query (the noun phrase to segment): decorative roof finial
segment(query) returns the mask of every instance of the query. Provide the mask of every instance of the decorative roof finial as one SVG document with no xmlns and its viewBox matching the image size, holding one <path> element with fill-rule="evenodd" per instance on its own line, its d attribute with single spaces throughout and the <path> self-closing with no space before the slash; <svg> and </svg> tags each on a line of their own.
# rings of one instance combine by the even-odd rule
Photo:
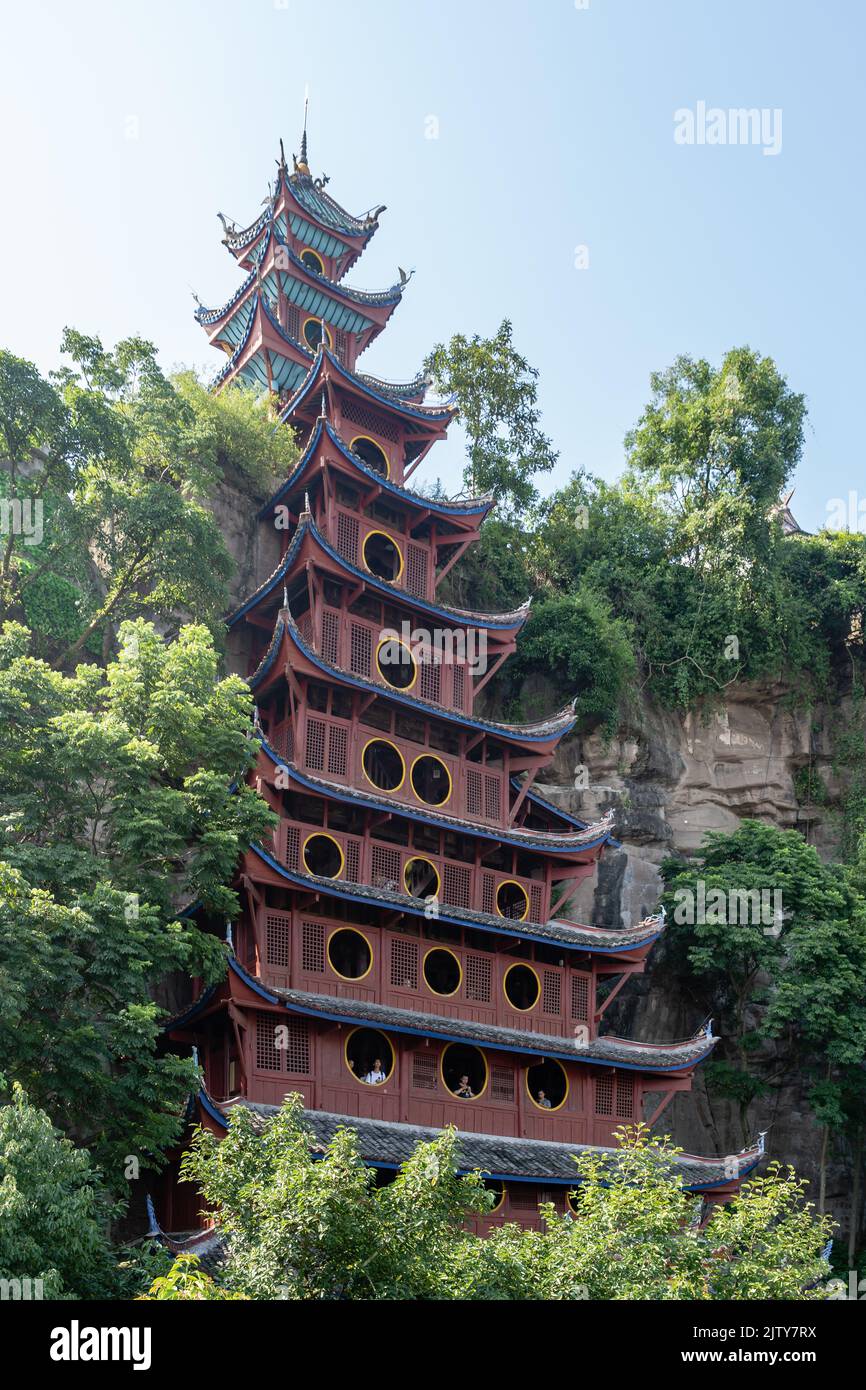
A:
<svg viewBox="0 0 866 1390">
<path fill-rule="evenodd" d="M 299 158 L 293 156 L 295 174 L 309 176 L 307 136 L 308 94 L 308 88 L 305 88 L 304 119 Z"/>
<path fill-rule="evenodd" d="M 310 502 L 309 495 L 307 491 L 305 491 L 304 500 L 304 510 L 306 514 L 311 514 Z"/>
<path fill-rule="evenodd" d="M 278 162 L 278 169 L 280 173 L 287 173 L 287 164 L 285 156 L 284 143 L 281 136 L 279 143 L 280 149 L 280 158 Z"/>
<path fill-rule="evenodd" d="M 284 611 L 288 613 L 289 609 L 288 597 L 287 592 L 287 587 L 284 583 L 283 588 L 283 600 L 282 607 Z"/>
<path fill-rule="evenodd" d="M 225 925 L 226 929 L 225 934 L 225 940 L 230 950 L 234 951 L 233 942 L 233 931 L 231 922 L 227 920 Z"/>
</svg>

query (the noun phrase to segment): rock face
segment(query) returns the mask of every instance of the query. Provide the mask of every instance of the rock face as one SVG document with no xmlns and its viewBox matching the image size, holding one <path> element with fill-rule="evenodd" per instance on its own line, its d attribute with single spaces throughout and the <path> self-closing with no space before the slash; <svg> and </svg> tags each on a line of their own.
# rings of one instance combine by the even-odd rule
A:
<svg viewBox="0 0 866 1390">
<path fill-rule="evenodd" d="M 786 686 L 732 685 L 712 711 L 678 712 L 662 709 L 640 696 L 608 745 L 598 734 L 566 741 L 545 776 L 544 794 L 571 812 L 591 820 L 611 806 L 616 808 L 616 832 L 623 848 L 605 855 L 597 879 L 580 886 L 570 916 L 614 927 L 635 922 L 657 906 L 661 890 L 658 864 L 671 854 L 692 855 L 708 831 L 731 831 L 744 816 L 759 819 L 785 829 L 798 828 L 826 859 L 835 853 L 838 818 L 832 808 L 841 788 L 831 760 L 831 726 L 846 717 L 846 706 L 802 708 L 792 703 Z M 749 1107 L 746 1136 L 736 1104 L 708 1093 L 703 1072 L 696 1073 L 692 1093 L 677 1097 L 655 1126 L 691 1152 L 735 1153 L 760 1130 L 767 1130 L 767 1154 L 794 1165 L 816 1193 L 822 1134 L 809 1109 L 802 1079 L 787 1069 L 780 1047 L 769 1047 L 757 1058 L 762 1071 L 773 1077 L 773 1087 Z M 663 939 L 650 955 L 645 975 L 629 982 L 605 1019 L 606 1029 L 647 1041 L 690 1036 L 704 1020 L 700 1007 L 667 964 Z M 843 1154 L 829 1165 L 827 1204 L 845 1234 L 850 1216 L 850 1168 Z M 803 767 L 811 767 L 827 785 L 829 803 L 820 807 L 799 805 L 793 779 Z M 539 681 L 525 691 L 524 708 L 555 708 L 556 696 Z M 714 1057 L 737 1059 L 723 1042 Z"/>
</svg>

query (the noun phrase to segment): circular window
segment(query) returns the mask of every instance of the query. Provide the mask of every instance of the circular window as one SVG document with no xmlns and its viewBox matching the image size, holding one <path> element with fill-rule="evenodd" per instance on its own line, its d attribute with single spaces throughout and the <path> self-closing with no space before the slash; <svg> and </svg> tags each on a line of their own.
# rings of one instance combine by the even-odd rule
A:
<svg viewBox="0 0 866 1390">
<path fill-rule="evenodd" d="M 423 974 L 425 982 L 433 993 L 444 996 L 454 995 L 460 987 L 462 979 L 462 969 L 458 959 L 448 948 L 436 947 L 426 953 L 423 964 Z"/>
<path fill-rule="evenodd" d="M 396 637 L 385 637 L 379 643 L 376 653 L 376 666 L 381 679 L 392 688 L 399 690 L 408 690 L 414 686 L 417 676 L 417 665 L 408 647 Z"/>
<path fill-rule="evenodd" d="M 406 892 L 411 896 L 422 899 L 439 896 L 441 881 L 438 869 L 431 861 L 423 857 L 412 857 L 407 860 L 404 866 L 403 879 Z"/>
<path fill-rule="evenodd" d="M 382 447 L 375 441 L 367 436 L 359 435 L 351 441 L 350 448 L 366 465 L 387 479 L 390 474 L 390 467 L 388 458 Z"/>
<path fill-rule="evenodd" d="M 394 1052 L 388 1039 L 378 1030 L 362 1027 L 353 1030 L 346 1039 L 345 1048 L 345 1059 L 348 1070 L 357 1081 L 368 1086 L 383 1085 L 392 1075 L 395 1062 Z"/>
<path fill-rule="evenodd" d="M 441 1055 L 440 1067 L 443 1083 L 449 1092 L 458 1099 L 468 1100 L 479 1097 L 487 1089 L 488 1071 L 486 1060 L 483 1053 L 473 1046 L 459 1043 L 453 1043 L 446 1046 Z"/>
<path fill-rule="evenodd" d="M 311 248 L 305 248 L 301 253 L 300 258 L 305 267 L 317 274 L 324 275 L 324 264 L 318 253 Z"/>
<path fill-rule="evenodd" d="M 333 837 L 323 832 L 319 832 L 309 835 L 304 843 L 302 855 L 304 867 L 308 873 L 325 878 L 339 878 L 343 871 L 345 861 L 341 846 Z"/>
<path fill-rule="evenodd" d="M 411 767 L 410 777 L 412 788 L 418 799 L 428 805 L 437 806 L 445 804 L 450 798 L 452 787 L 451 777 L 448 769 L 444 762 L 436 756 L 427 754 L 417 757 Z"/>
<path fill-rule="evenodd" d="M 391 536 L 381 530 L 368 531 L 362 546 L 362 555 L 365 568 L 374 576 L 390 583 L 397 583 L 402 575 L 403 567 L 403 559 L 400 549 Z"/>
<path fill-rule="evenodd" d="M 317 351 L 322 340 L 323 328 L 322 320 L 315 318 L 308 318 L 303 325 L 303 336 L 307 345 L 313 352 Z M 332 347 L 332 341 L 330 330 L 324 325 L 325 341 L 328 348 Z"/>
<path fill-rule="evenodd" d="M 578 1215 L 579 1213 L 578 1193 L 575 1191 L 569 1191 L 566 1195 L 566 1201 L 568 1210 L 574 1215 Z"/>
<path fill-rule="evenodd" d="M 367 780 L 376 788 L 389 792 L 399 789 L 405 777 L 405 764 L 401 754 L 394 744 L 384 739 L 372 739 L 365 745 L 362 756 L 362 766 Z"/>
<path fill-rule="evenodd" d="M 513 880 L 504 880 L 497 886 L 496 895 L 496 913 L 502 917 L 517 920 L 525 920 L 529 910 L 529 900 L 526 891 L 520 884 Z"/>
<path fill-rule="evenodd" d="M 565 1103 L 569 1089 L 568 1079 L 565 1070 L 558 1061 L 551 1059 L 544 1060 L 526 1069 L 526 1084 L 527 1094 L 535 1107 L 542 1110 L 558 1110 Z"/>
<path fill-rule="evenodd" d="M 510 966 L 502 983 L 507 1000 L 517 1011 L 530 1011 L 538 1001 L 540 993 L 539 979 L 534 969 L 527 965 L 520 963 Z"/>
<path fill-rule="evenodd" d="M 356 980 L 364 978 L 372 967 L 372 949 L 366 937 L 356 930 L 346 928 L 335 931 L 329 938 L 327 948 L 328 963 L 337 975 L 345 979 Z"/>
<path fill-rule="evenodd" d="M 505 1186 L 503 1182 L 499 1180 L 489 1178 L 485 1178 L 484 1183 L 485 1190 L 494 1194 L 495 1199 L 494 1203 L 485 1214 L 489 1216 L 499 1211 L 504 1204 L 506 1192 Z"/>
</svg>

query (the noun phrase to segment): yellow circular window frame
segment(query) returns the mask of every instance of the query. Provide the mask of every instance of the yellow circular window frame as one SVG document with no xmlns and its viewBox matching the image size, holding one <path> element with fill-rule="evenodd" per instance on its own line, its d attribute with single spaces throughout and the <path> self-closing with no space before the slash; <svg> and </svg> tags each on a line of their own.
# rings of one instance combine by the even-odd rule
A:
<svg viewBox="0 0 866 1390">
<path fill-rule="evenodd" d="M 453 791 L 453 780 L 449 769 L 446 763 L 436 755 L 428 752 L 417 755 L 410 766 L 409 779 L 411 790 L 421 804 L 437 809 L 449 804 Z M 424 758 L 429 758 L 441 765 L 448 779 L 448 794 L 441 802 L 426 802 L 416 790 L 413 779 L 414 768 L 419 761 Z"/>
<path fill-rule="evenodd" d="M 419 667 L 414 655 L 407 645 L 400 638 L 387 636 L 380 639 L 377 645 L 375 655 L 375 666 L 383 682 L 390 688 L 402 693 L 413 689 L 418 679 Z M 395 643 L 405 651 L 411 661 L 414 673 L 412 681 L 406 686 L 401 687 L 393 685 L 384 675 L 379 662 L 379 654 L 383 646 L 389 643 Z"/>
<path fill-rule="evenodd" d="M 559 1067 L 565 1080 L 565 1093 L 562 1100 L 559 1104 L 548 1107 L 540 1106 L 532 1095 L 529 1084 L 529 1071 L 533 1068 L 525 1067 L 524 1076 L 526 1093 L 533 1106 L 543 1114 L 549 1114 L 559 1110 L 565 1105 L 569 1097 L 570 1085 L 568 1074 L 562 1064 L 556 1058 L 542 1058 L 534 1065 L 540 1065 L 542 1061 L 547 1061 Z"/>
<path fill-rule="evenodd" d="M 576 1191 L 568 1191 L 566 1194 L 566 1203 L 568 1208 L 572 1214 L 577 1215 L 579 1214 L 578 1206 L 576 1199 L 577 1195 Z"/>
<path fill-rule="evenodd" d="M 499 1181 L 499 1185 L 501 1189 L 498 1199 L 495 1205 L 489 1209 L 484 1215 L 489 1216 L 499 1211 L 504 1204 L 507 1190 L 505 1183 L 500 1181 L 489 1178 L 490 1182 Z"/>
<path fill-rule="evenodd" d="M 391 794 L 400 790 L 406 779 L 406 767 L 405 760 L 400 750 L 391 740 L 380 737 L 374 737 L 367 740 L 362 750 L 361 757 L 362 772 L 365 778 L 373 788 L 385 794 Z M 364 761 L 367 749 L 377 743 L 385 744 L 394 750 L 399 758 L 402 770 L 400 780 L 395 787 L 387 789 L 378 786 L 368 775 Z"/>
<path fill-rule="evenodd" d="M 436 864 L 425 856 L 411 856 L 405 861 L 403 869 L 403 884 L 407 895 L 414 897 L 408 886 L 407 879 L 409 869 L 412 864 L 417 863 L 425 864 L 434 870 L 436 877 L 436 887 L 435 894 L 431 895 L 439 898 L 441 887 L 441 876 Z M 419 901 L 424 901 L 424 899 L 419 899 Z"/>
<path fill-rule="evenodd" d="M 508 1007 L 520 1012 L 528 1013 L 535 1009 L 540 1002 L 542 987 L 538 973 L 532 965 L 524 961 L 516 961 L 508 967 L 503 977 L 503 993 Z M 538 989 L 534 1002 L 526 1008 L 521 1008 L 510 1000 L 507 990 L 507 980 L 512 971 L 519 968 L 524 968 L 529 970 L 535 978 Z"/>
<path fill-rule="evenodd" d="M 394 579 L 380 581 L 397 585 L 402 576 L 404 569 L 404 557 L 400 546 L 392 535 L 380 529 L 371 529 L 364 538 L 361 548 L 362 561 L 365 569 L 375 578 L 380 579 L 370 568 L 366 559 L 366 549 L 368 541 L 374 536 L 380 536 L 388 540 L 396 549 L 400 563 L 398 572 Z"/>
<path fill-rule="evenodd" d="M 459 993 L 463 982 L 463 971 L 461 962 L 454 952 L 447 947 L 437 944 L 429 948 L 425 953 L 422 961 L 421 974 L 425 985 L 435 997 L 445 998 L 452 997 Z M 452 957 L 458 967 L 458 983 L 454 990 L 447 992 L 436 991 L 428 982 L 425 971 L 426 963 L 430 955 L 440 951 Z"/>
<path fill-rule="evenodd" d="M 381 455 L 385 465 L 385 472 L 384 476 L 386 480 L 390 480 L 390 459 L 381 444 L 370 436 L 363 434 L 358 434 L 351 441 L 349 447 L 352 452 L 355 452 L 355 446 L 360 440 L 371 444 L 378 450 Z"/>
<path fill-rule="evenodd" d="M 374 953 L 372 943 L 362 932 L 353 927 L 337 927 L 330 935 L 327 940 L 326 953 L 327 961 L 334 974 L 343 980 L 354 983 L 364 979 L 370 974 L 374 963 Z M 351 934 L 361 938 L 367 946 L 369 954 L 369 965 L 362 975 L 355 976 L 345 976 L 338 971 L 331 958 L 330 952 L 331 944 L 335 937 L 344 933 Z"/>
<path fill-rule="evenodd" d="M 489 1082 L 489 1067 L 485 1054 L 478 1048 L 471 1044 L 450 1043 L 441 1051 L 439 1059 L 439 1066 L 440 1076 L 444 1091 L 454 1099 L 458 1099 L 463 1103 L 468 1103 L 472 1100 L 477 1100 L 484 1096 L 488 1088 Z M 444 1076 L 444 1064 L 447 1053 L 455 1046 L 471 1047 L 480 1057 L 484 1066 L 484 1083 L 479 1093 L 471 1098 L 457 1096 L 449 1087 Z"/>
<path fill-rule="evenodd" d="M 308 835 L 304 840 L 301 852 L 301 858 L 303 866 L 308 873 L 313 873 L 306 860 L 306 852 L 311 840 L 320 837 L 330 840 L 336 847 L 340 856 L 340 867 L 338 873 L 332 876 L 323 875 L 320 877 L 331 877 L 335 879 L 341 878 L 345 867 L 345 855 L 342 846 L 334 837 L 327 832 L 321 831 L 315 831 Z"/>
<path fill-rule="evenodd" d="M 301 333 L 306 346 L 312 351 L 316 351 L 306 338 L 306 328 L 311 323 L 315 323 L 322 329 L 324 340 L 329 349 L 333 347 L 333 337 L 327 324 L 323 322 L 321 318 L 314 316 L 310 316 L 303 322 Z"/>
<path fill-rule="evenodd" d="M 526 921 L 528 915 L 530 903 L 529 902 L 529 896 L 524 887 L 519 881 L 512 879 L 503 879 L 496 886 L 494 897 L 494 903 L 496 910 L 496 914 L 506 920 Z M 505 918 L 499 907 L 499 895 L 500 889 L 508 885 L 512 885 L 518 888 L 524 896 L 525 902 L 525 907 L 522 915 L 518 918 Z"/>
<path fill-rule="evenodd" d="M 344 1063 L 349 1074 L 357 1084 L 364 1086 L 366 1090 L 378 1090 L 382 1086 L 386 1085 L 393 1076 L 396 1064 L 396 1051 L 394 1047 L 381 1031 L 377 1029 L 368 1029 L 366 1024 L 350 1029 L 344 1043 Z M 384 1081 L 375 1085 L 364 1082 L 362 1078 L 357 1076 L 353 1070 L 348 1055 L 348 1046 L 355 1033 L 366 1030 L 375 1032 L 387 1042 L 391 1055 L 391 1064 Z"/>
<path fill-rule="evenodd" d="M 305 265 L 304 256 L 310 256 L 314 257 L 318 264 L 319 268 L 319 273 L 324 276 L 325 274 L 325 267 L 322 258 L 314 248 L 310 247 L 304 247 L 300 254 L 300 258 Z"/>
</svg>

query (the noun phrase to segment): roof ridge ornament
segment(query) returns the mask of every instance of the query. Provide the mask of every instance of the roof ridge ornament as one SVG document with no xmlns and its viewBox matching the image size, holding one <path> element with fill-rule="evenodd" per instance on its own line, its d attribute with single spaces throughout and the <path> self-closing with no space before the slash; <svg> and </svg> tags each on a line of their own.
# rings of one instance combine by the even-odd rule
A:
<svg viewBox="0 0 866 1390">
<path fill-rule="evenodd" d="M 294 174 L 310 178 L 310 170 L 308 160 L 307 125 L 309 98 L 308 89 L 305 93 L 304 106 L 304 117 L 300 149 L 300 159 L 293 154 Z"/>
</svg>

